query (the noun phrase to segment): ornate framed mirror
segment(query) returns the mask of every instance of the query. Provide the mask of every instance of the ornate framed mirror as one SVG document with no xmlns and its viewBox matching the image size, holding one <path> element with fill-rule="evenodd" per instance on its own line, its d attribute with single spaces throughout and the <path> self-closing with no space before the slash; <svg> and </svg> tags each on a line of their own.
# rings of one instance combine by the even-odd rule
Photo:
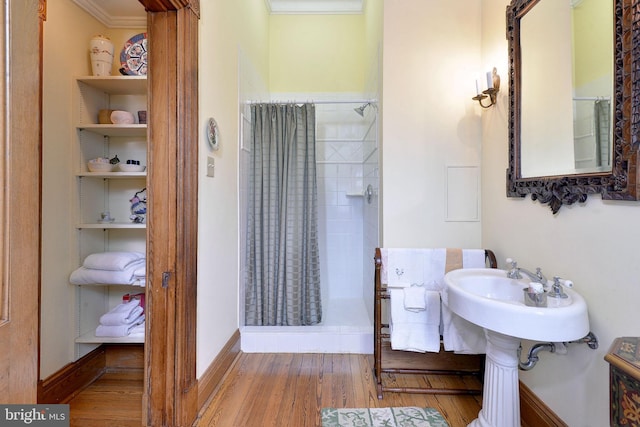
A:
<svg viewBox="0 0 640 427">
<path fill-rule="evenodd" d="M 528 193 L 531 198 L 549 206 L 554 214 L 563 206 L 586 201 L 589 194 L 600 194 L 604 200 L 640 200 L 640 189 L 638 163 L 640 144 L 640 11 L 632 0 L 573 0 L 561 2 L 557 0 L 513 0 L 506 10 L 509 59 L 509 165 L 507 172 L 507 197 L 525 197 Z M 580 41 L 579 25 L 591 7 L 608 7 L 610 19 L 601 10 L 589 13 L 602 19 L 599 24 L 586 20 L 589 30 L 582 33 L 598 34 L 594 26 L 601 26 L 598 41 L 607 40 L 597 48 L 593 40 Z M 582 58 L 593 51 L 604 52 L 603 56 L 596 58 Z M 584 145 L 586 138 L 594 141 Z"/>
</svg>

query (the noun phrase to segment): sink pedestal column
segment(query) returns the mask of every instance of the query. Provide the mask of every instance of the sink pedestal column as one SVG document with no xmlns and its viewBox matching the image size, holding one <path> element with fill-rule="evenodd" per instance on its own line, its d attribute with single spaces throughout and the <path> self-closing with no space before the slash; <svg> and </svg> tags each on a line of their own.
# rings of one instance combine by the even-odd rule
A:
<svg viewBox="0 0 640 427">
<path fill-rule="evenodd" d="M 518 368 L 518 356 L 517 351 L 520 344 L 520 339 L 505 335 L 485 329 L 487 341 L 485 373 L 483 391 L 483 406 L 476 419 L 470 423 L 467 427 L 520 427 L 520 410 Z"/>
</svg>

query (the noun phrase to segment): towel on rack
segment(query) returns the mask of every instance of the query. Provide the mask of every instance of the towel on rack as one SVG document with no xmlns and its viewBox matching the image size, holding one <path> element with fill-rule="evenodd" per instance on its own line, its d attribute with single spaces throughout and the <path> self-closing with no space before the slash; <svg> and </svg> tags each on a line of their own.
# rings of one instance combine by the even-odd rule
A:
<svg viewBox="0 0 640 427">
<path fill-rule="evenodd" d="M 404 289 L 393 288 L 389 290 L 390 294 L 390 323 L 391 347 L 395 350 L 402 350 L 418 352 L 438 352 L 440 349 L 440 334 L 439 330 L 440 318 L 440 296 L 438 291 L 424 291 L 426 309 L 418 312 L 406 310 L 404 306 Z"/>
<path fill-rule="evenodd" d="M 143 323 L 145 319 L 145 315 L 143 314 L 129 324 L 123 325 L 99 325 L 96 329 L 95 335 L 98 337 L 123 337 L 128 336 L 135 327 Z"/>
<path fill-rule="evenodd" d="M 390 287 L 409 287 L 412 283 L 419 284 L 424 284 L 424 274 L 425 262 L 430 255 L 431 249 L 392 248 L 387 250 L 387 254 L 388 260 L 386 265 L 387 285 Z"/>
<path fill-rule="evenodd" d="M 126 325 L 131 323 L 142 315 L 144 311 L 143 307 L 140 306 L 140 299 L 131 299 L 130 301 L 119 304 L 108 312 L 104 314 L 100 317 L 100 324 L 107 326 L 111 326 Z"/>
<path fill-rule="evenodd" d="M 471 323 L 452 312 L 448 307 L 447 302 L 447 296 L 446 292 L 442 292 L 443 305 L 442 306 L 442 332 L 444 348 L 448 351 L 453 351 L 460 354 L 484 354 L 486 351 L 486 338 L 483 328 Z M 447 272 L 461 268 L 486 268 L 485 251 L 482 249 L 466 249 L 462 250 L 449 250 L 445 270 Z"/>
<path fill-rule="evenodd" d="M 444 285 L 444 280 L 443 282 L 446 251 L 443 247 L 434 249 L 430 248 L 381 248 L 382 261 L 381 282 L 385 284 L 389 287 L 407 287 L 413 284 L 424 285 L 427 290 L 441 290 Z"/>
<path fill-rule="evenodd" d="M 426 301 L 425 290 L 424 286 L 413 285 L 409 287 L 403 288 L 403 301 L 405 310 L 415 312 L 422 311 L 426 309 Z"/>
<path fill-rule="evenodd" d="M 128 285 L 134 285 L 139 278 L 135 273 L 146 265 L 145 259 L 142 259 L 131 263 L 123 270 L 119 271 L 113 270 L 103 270 L 86 268 L 85 266 L 80 267 L 71 273 L 70 278 L 70 283 L 76 285 L 99 284 Z"/>
<path fill-rule="evenodd" d="M 145 259 L 145 254 L 140 252 L 112 251 L 106 252 L 94 253 L 87 256 L 83 263 L 83 267 L 90 269 L 116 271 L 123 271 L 131 264 Z"/>
</svg>

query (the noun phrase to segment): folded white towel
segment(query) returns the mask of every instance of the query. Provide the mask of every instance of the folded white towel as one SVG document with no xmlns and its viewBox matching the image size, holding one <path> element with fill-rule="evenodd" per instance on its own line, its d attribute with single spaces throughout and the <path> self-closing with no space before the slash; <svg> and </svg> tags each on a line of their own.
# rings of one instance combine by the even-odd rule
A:
<svg viewBox="0 0 640 427">
<path fill-rule="evenodd" d="M 100 324 L 107 326 L 111 326 L 126 325 L 131 323 L 137 319 L 145 312 L 140 305 L 140 300 L 134 299 L 128 302 L 119 304 L 115 308 L 104 314 L 100 318 Z"/>
<path fill-rule="evenodd" d="M 130 337 L 137 336 L 142 336 L 142 338 L 145 334 L 145 321 L 140 324 L 135 326 L 130 330 L 129 335 Z"/>
<path fill-rule="evenodd" d="M 91 269 L 83 266 L 77 269 L 70 275 L 70 283 L 76 285 L 98 284 L 131 285 L 135 283 L 136 279 L 135 272 L 146 264 L 144 259 L 129 264 L 123 271 Z"/>
<path fill-rule="evenodd" d="M 409 287 L 403 288 L 403 296 L 404 308 L 409 311 L 417 312 L 418 311 L 422 311 L 426 309 L 426 303 L 425 288 L 422 286 L 415 286 L 413 285 Z"/>
<path fill-rule="evenodd" d="M 438 292 L 434 291 L 425 291 L 426 310 L 416 312 L 405 310 L 403 301 L 404 294 L 403 289 L 396 289 L 394 288 L 389 290 L 390 294 L 390 325 L 391 345 L 393 350 L 402 350 L 418 352 L 438 352 L 440 349 L 440 334 L 439 330 L 440 318 L 440 297 Z"/>
<path fill-rule="evenodd" d="M 123 337 L 128 336 L 133 329 L 137 326 L 143 323 L 145 319 L 144 315 L 140 315 L 135 321 L 130 324 L 124 325 L 99 325 L 96 329 L 95 335 L 98 337 Z"/>
<path fill-rule="evenodd" d="M 140 252 L 109 251 L 111 252 L 103 252 L 90 254 L 85 259 L 83 264 L 84 268 L 93 269 L 115 271 L 121 271 L 126 269 L 131 264 L 145 259 L 145 254 Z"/>
<path fill-rule="evenodd" d="M 146 263 L 144 263 L 134 270 L 133 274 L 136 278 L 140 279 L 141 278 L 145 278 L 146 276 Z"/>
</svg>

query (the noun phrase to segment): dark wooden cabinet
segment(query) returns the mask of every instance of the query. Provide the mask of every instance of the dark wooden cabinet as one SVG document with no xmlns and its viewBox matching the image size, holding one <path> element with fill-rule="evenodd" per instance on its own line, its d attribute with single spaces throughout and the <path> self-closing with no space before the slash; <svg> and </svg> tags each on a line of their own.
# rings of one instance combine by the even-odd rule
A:
<svg viewBox="0 0 640 427">
<path fill-rule="evenodd" d="M 622 337 L 615 340 L 605 358 L 610 365 L 610 426 L 615 427 L 628 427 L 640 425 L 640 337 Z"/>
</svg>

